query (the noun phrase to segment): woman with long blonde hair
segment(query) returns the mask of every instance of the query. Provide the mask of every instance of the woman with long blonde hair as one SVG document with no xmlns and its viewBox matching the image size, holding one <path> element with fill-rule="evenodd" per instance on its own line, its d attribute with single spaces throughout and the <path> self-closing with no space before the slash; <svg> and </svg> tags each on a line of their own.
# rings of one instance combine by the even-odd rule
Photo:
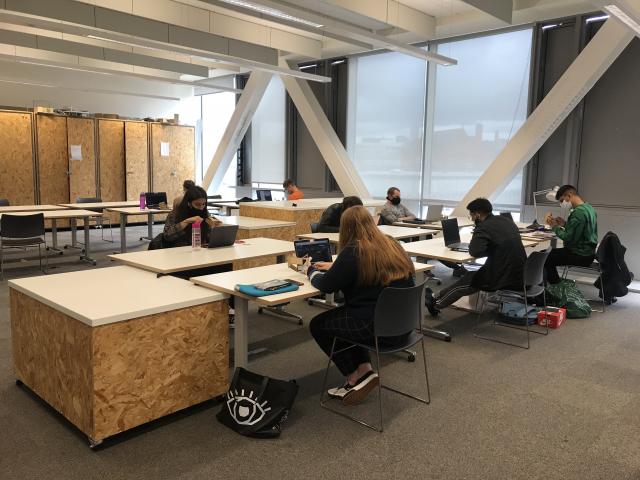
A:
<svg viewBox="0 0 640 480">
<path fill-rule="evenodd" d="M 325 293 L 344 292 L 345 305 L 324 312 L 314 317 L 310 324 L 311 334 L 326 354 L 330 354 L 334 338 L 338 337 L 363 343 L 373 342 L 374 335 L 373 320 L 377 299 L 384 287 L 409 287 L 414 285 L 415 270 L 410 259 L 398 242 L 382 233 L 378 228 L 369 212 L 363 206 L 354 206 L 343 212 L 340 223 L 339 242 L 340 253 L 334 262 L 319 262 L 312 265 L 308 272 L 312 285 Z M 329 396 L 343 400 L 344 404 L 356 404 L 378 385 L 378 377 L 372 368 L 368 350 L 354 346 L 333 356 L 335 364 L 346 377 L 346 381 L 341 387 L 329 389 Z M 347 346 L 336 341 L 335 351 L 341 350 Z"/>
</svg>

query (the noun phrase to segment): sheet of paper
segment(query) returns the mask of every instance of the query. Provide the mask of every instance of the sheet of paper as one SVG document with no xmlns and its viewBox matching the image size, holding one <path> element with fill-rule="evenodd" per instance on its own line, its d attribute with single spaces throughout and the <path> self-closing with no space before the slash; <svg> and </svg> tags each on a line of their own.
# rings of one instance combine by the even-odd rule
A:
<svg viewBox="0 0 640 480">
<path fill-rule="evenodd" d="M 82 146 L 80 145 L 70 145 L 71 160 L 78 161 L 82 160 Z"/>
<path fill-rule="evenodd" d="M 161 142 L 160 149 L 161 156 L 165 156 L 165 157 L 170 155 L 170 143 L 168 142 Z"/>
</svg>

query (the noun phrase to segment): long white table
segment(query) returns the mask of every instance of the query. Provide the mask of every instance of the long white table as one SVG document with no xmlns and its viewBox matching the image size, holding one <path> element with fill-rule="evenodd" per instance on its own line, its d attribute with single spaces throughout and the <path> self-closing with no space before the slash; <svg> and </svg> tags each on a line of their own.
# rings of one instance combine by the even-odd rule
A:
<svg viewBox="0 0 640 480">
<path fill-rule="evenodd" d="M 442 230 L 442 226 L 439 220 L 435 222 L 433 222 L 422 224 L 416 224 L 405 222 L 395 222 L 394 225 L 399 226 L 410 228 L 424 228 L 438 230 Z M 474 226 L 474 222 L 466 217 L 449 217 L 452 218 L 457 218 L 458 222 L 458 228 L 464 228 Z"/>
<path fill-rule="evenodd" d="M 0 213 L 26 212 L 37 212 L 52 210 L 62 210 L 61 206 L 57 205 L 13 205 L 11 206 L 0 206 Z"/>
<path fill-rule="evenodd" d="M 80 219 L 84 220 L 84 254 L 80 255 L 80 259 L 91 263 L 95 266 L 96 262 L 90 255 L 90 239 L 89 218 L 101 217 L 102 213 L 93 211 L 77 209 L 65 209 L 63 210 L 27 211 L 7 213 L 10 215 L 20 215 L 22 216 L 42 213 L 45 220 L 51 220 L 52 244 L 52 250 L 62 251 L 58 248 L 57 231 L 57 220 L 64 219 L 69 219 L 71 223 L 72 242 L 70 246 L 74 248 L 78 248 L 77 235 L 77 220 Z"/>
<path fill-rule="evenodd" d="M 66 208 L 79 209 L 98 209 L 119 208 L 134 207 L 139 206 L 139 201 L 110 201 L 106 202 L 79 203 L 74 203 L 58 204 L 61 206 Z"/>
<path fill-rule="evenodd" d="M 402 227 L 385 225 L 378 226 L 381 232 L 398 240 L 418 237 L 426 237 L 439 232 L 436 230 L 423 229 L 417 230 L 415 229 Z M 307 233 L 305 234 L 298 234 L 297 237 L 304 239 L 315 239 L 328 238 L 331 244 L 339 244 L 339 233 Z"/>
<path fill-rule="evenodd" d="M 106 208 L 105 211 L 115 212 L 120 215 L 120 234 L 121 246 L 120 250 L 122 254 L 127 251 L 126 238 L 126 233 L 127 217 L 131 215 L 147 215 L 148 219 L 147 221 L 148 225 L 148 235 L 147 239 L 152 240 L 153 238 L 153 215 L 160 213 L 167 213 L 171 212 L 171 209 L 146 209 L 142 210 L 138 207 L 124 207 Z"/>
<path fill-rule="evenodd" d="M 312 286 L 306 275 L 294 271 L 285 264 L 272 265 L 191 278 L 191 281 L 197 285 L 223 293 L 235 296 L 234 358 L 234 367 L 246 367 L 248 363 L 248 301 L 254 301 L 259 305 L 265 307 L 275 307 L 294 301 L 313 297 L 322 293 Z M 236 284 L 253 284 L 275 279 L 290 279 L 299 281 L 303 284 L 298 290 L 285 293 L 262 297 L 252 297 L 235 290 Z M 417 273 L 424 272 L 432 268 L 430 265 L 414 263 Z"/>
<path fill-rule="evenodd" d="M 104 438 L 223 394 L 228 388 L 229 349 L 227 296 L 172 277 L 157 278 L 152 272 L 125 266 L 113 267 L 34 277 L 9 281 L 11 301 L 11 330 L 14 373 L 18 382 L 22 382 L 87 435 L 91 446 L 99 444 Z"/>
<path fill-rule="evenodd" d="M 221 247 L 209 249 L 205 247 L 194 251 L 191 246 L 110 255 L 109 257 L 122 263 L 154 272 L 160 275 L 164 275 L 177 272 L 220 265 L 267 256 L 277 256 L 281 257 L 294 252 L 293 242 L 259 237 L 245 240 L 228 247 Z"/>
</svg>

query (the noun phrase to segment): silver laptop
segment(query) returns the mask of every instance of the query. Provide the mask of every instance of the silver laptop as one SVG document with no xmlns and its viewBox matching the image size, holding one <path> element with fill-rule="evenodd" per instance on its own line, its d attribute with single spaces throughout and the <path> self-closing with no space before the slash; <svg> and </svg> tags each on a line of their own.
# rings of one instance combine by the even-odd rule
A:
<svg viewBox="0 0 640 480">
<path fill-rule="evenodd" d="M 427 212 L 425 220 L 428 223 L 440 221 L 442 216 L 443 205 L 429 205 L 427 208 Z"/>
</svg>

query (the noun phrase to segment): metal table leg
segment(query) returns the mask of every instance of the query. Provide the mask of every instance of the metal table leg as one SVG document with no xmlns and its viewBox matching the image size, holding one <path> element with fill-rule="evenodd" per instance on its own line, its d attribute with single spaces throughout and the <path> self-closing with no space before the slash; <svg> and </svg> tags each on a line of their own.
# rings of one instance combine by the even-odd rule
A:
<svg viewBox="0 0 640 480">
<path fill-rule="evenodd" d="M 235 298 L 235 315 L 234 338 L 234 366 L 246 368 L 248 363 L 248 300 L 237 296 Z"/>
<path fill-rule="evenodd" d="M 92 263 L 95 267 L 96 261 L 90 257 L 90 226 L 89 217 L 83 217 L 84 225 L 84 255 L 81 255 L 80 259 Z"/>
<path fill-rule="evenodd" d="M 140 237 L 140 240 L 149 240 L 149 241 L 153 240 L 153 215 L 152 213 L 148 213 L 148 222 L 147 220 L 148 226 L 148 232 L 147 237 Z"/>
<path fill-rule="evenodd" d="M 52 225 L 51 229 L 52 237 L 52 247 L 50 247 L 51 250 L 58 251 L 62 256 L 63 252 L 63 251 L 58 248 L 57 227 L 57 220 L 55 219 L 51 219 Z"/>
<path fill-rule="evenodd" d="M 120 252 L 122 253 L 126 253 L 127 249 L 126 240 L 126 214 L 124 213 L 120 213 L 120 235 L 121 247 Z"/>
</svg>

